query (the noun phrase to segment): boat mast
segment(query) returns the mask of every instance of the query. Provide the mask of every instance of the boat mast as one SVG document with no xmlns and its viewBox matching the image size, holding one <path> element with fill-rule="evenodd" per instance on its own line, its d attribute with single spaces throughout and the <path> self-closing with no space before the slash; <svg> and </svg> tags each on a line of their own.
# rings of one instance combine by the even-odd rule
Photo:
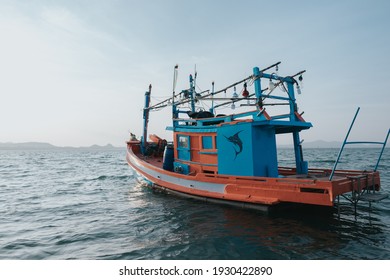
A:
<svg viewBox="0 0 390 280">
<path fill-rule="evenodd" d="M 143 117 L 144 121 L 143 126 L 143 135 L 141 139 L 141 150 L 143 155 L 147 154 L 146 153 L 147 139 L 147 131 L 148 127 L 149 115 L 150 107 L 149 109 L 150 102 L 150 98 L 152 86 L 150 83 L 149 87 L 149 91 L 145 92 L 145 104 L 143 112 Z"/>
<path fill-rule="evenodd" d="M 178 117 L 176 109 L 175 100 L 175 91 L 177 82 L 178 72 L 178 64 L 176 64 L 174 68 L 173 86 L 172 101 L 172 119 L 174 119 Z"/>
<path fill-rule="evenodd" d="M 302 140 L 301 142 L 299 132 L 296 128 L 292 133 L 293 135 L 293 141 L 295 157 L 296 165 L 296 170 L 297 174 L 307 174 L 308 170 L 307 162 L 303 160 Z M 287 92 L 289 96 L 290 100 L 290 121 L 296 121 L 297 106 L 295 97 L 294 88 L 294 83 L 296 82 L 293 78 L 289 78 L 291 79 L 286 80 L 287 86 Z"/>
<path fill-rule="evenodd" d="M 189 78 L 190 86 L 190 90 L 189 88 L 190 93 L 191 111 L 194 112 L 195 112 L 195 102 L 194 95 L 195 91 L 194 84 L 194 80 L 192 74 L 190 74 Z"/>
<path fill-rule="evenodd" d="M 212 85 L 211 98 L 212 102 L 211 106 L 210 111 L 212 114 L 215 114 L 214 109 L 214 82 L 213 80 Z"/>
</svg>

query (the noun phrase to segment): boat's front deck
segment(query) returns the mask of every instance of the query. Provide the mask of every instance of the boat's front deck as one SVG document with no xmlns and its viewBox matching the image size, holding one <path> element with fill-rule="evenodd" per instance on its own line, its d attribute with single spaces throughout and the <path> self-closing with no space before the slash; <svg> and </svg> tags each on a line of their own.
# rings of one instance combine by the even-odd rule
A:
<svg viewBox="0 0 390 280">
<path fill-rule="evenodd" d="M 305 180 L 322 181 L 328 181 L 332 170 L 331 169 L 327 169 L 313 168 L 309 169 L 308 174 L 296 174 L 296 169 L 289 167 L 279 167 L 278 169 L 280 178 L 292 178 Z M 336 171 L 331 181 L 337 181 L 345 179 L 349 179 L 358 176 L 367 176 L 371 178 L 378 172 L 369 171 L 351 170 L 336 170 Z M 148 157 L 144 157 L 141 153 L 137 153 L 136 155 L 143 160 L 148 163 L 158 168 L 163 168 L 163 157 L 156 157 L 152 156 Z M 190 173 L 189 176 L 193 175 L 193 176 L 197 175 L 194 173 Z M 207 175 L 211 175 L 208 172 Z"/>
</svg>

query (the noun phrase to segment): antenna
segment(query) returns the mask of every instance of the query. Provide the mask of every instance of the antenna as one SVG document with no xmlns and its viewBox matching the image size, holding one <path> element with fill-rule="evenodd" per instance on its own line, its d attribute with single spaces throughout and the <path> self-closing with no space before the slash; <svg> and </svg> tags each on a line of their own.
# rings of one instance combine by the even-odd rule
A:
<svg viewBox="0 0 390 280">
<path fill-rule="evenodd" d="M 175 91 L 177 83 L 178 73 L 178 64 L 176 64 L 174 68 L 173 85 L 172 102 L 172 117 L 174 118 L 176 117 L 176 113 L 175 98 Z"/>
</svg>

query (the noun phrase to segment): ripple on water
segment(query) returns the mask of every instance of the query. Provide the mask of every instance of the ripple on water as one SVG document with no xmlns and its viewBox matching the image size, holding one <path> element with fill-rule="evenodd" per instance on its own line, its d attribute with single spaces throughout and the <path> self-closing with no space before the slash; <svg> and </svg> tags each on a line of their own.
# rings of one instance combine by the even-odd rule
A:
<svg viewBox="0 0 390 280">
<path fill-rule="evenodd" d="M 326 211 L 311 207 L 265 215 L 258 212 L 205 203 L 154 192 L 137 184 L 132 172 L 127 165 L 123 151 L 90 152 L 69 150 L 52 152 L 14 151 L 0 152 L 0 186 L 0 259 L 390 259 L 390 235 L 390 205 L 388 199 L 374 206 L 370 213 L 367 205 L 361 204 L 355 217 L 353 206 L 346 201 L 342 201 L 340 220 L 335 210 Z M 305 155 L 311 166 L 332 167 L 334 156 L 339 151 L 310 149 Z M 380 166 L 382 183 L 385 193 L 390 183 L 390 156 L 387 150 Z M 284 163 L 293 163 L 288 151 L 280 151 L 279 160 Z M 358 165 L 364 165 L 358 159 L 367 156 L 369 151 L 361 150 L 355 159 Z M 355 153 L 347 153 L 350 159 Z M 351 160 L 344 160 L 344 164 L 349 164 Z"/>
</svg>

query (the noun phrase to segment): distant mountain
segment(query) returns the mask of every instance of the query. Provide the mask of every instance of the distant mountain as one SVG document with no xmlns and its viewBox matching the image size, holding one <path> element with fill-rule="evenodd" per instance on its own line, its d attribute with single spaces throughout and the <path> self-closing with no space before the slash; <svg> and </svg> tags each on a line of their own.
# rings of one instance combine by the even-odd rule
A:
<svg viewBox="0 0 390 280">
<path fill-rule="evenodd" d="M 302 144 L 304 148 L 340 148 L 342 144 L 342 142 L 334 141 L 330 141 L 316 140 L 318 141 L 307 142 L 303 142 Z"/>
<path fill-rule="evenodd" d="M 93 145 L 89 147 L 86 148 L 91 149 L 97 150 L 96 149 L 100 150 L 102 149 L 106 150 L 113 149 L 118 149 L 121 147 L 115 147 L 111 144 L 108 144 L 104 146 L 100 146 L 95 144 L 96 145 Z"/>
<path fill-rule="evenodd" d="M 0 143 L 0 149 L 54 149 L 59 148 L 49 143 L 34 142 L 30 142 L 16 143 L 8 142 L 6 143 Z"/>
<path fill-rule="evenodd" d="M 0 141 L 0 150 L 49 150 L 72 149 L 97 150 L 105 150 L 124 149 L 124 147 L 116 147 L 111 144 L 109 144 L 102 146 L 96 144 L 91 146 L 85 147 L 69 147 L 71 146 L 62 147 L 56 146 L 49 143 L 39 142 L 32 142 L 14 143 L 10 142 L 2 143 Z M 330 141 L 316 140 L 318 141 L 304 142 L 302 144 L 303 148 L 337 148 L 337 149 L 341 148 L 342 143 L 335 141 Z M 347 145 L 346 148 L 362 148 L 380 147 L 377 145 L 367 145 L 361 144 L 359 145 Z M 278 145 L 279 148 L 293 148 L 292 144 L 288 145 Z"/>
<path fill-rule="evenodd" d="M 49 143 L 35 142 L 30 142 L 16 143 L 8 142 L 6 143 L 0 143 L 0 149 L 3 150 L 50 150 L 71 149 L 78 149 L 99 150 L 106 150 L 119 149 L 123 149 L 123 148 L 112 146 L 114 145 L 108 144 L 104 146 L 94 145 L 87 147 L 63 147 L 55 146 Z"/>
</svg>

